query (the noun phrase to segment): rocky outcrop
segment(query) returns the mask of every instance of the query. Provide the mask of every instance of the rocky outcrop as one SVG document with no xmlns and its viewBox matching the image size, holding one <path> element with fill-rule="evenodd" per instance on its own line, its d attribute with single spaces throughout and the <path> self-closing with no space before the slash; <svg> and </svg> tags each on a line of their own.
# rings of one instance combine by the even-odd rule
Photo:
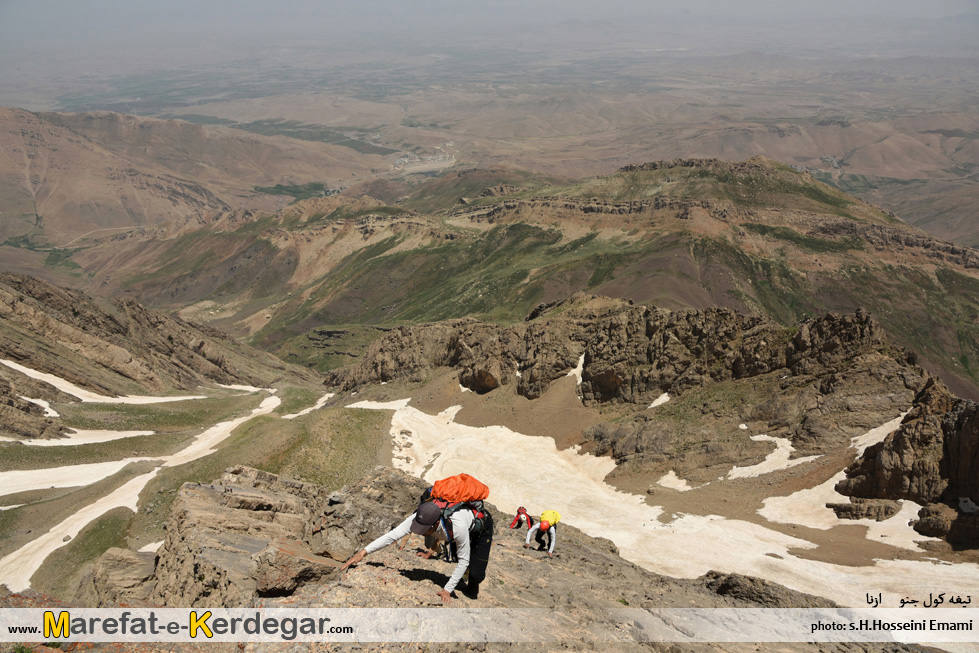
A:
<svg viewBox="0 0 979 653">
<path fill-rule="evenodd" d="M 469 320 L 452 321 L 420 327 L 399 327 L 373 344 L 359 365 L 332 373 L 327 381 L 345 390 L 398 378 L 419 382 L 437 366 L 460 369 L 460 383 L 474 391 L 485 392 L 516 381 L 518 394 L 532 399 L 540 396 L 551 382 L 567 374 L 584 355 L 581 394 L 584 403 L 649 402 L 664 392 L 679 394 L 690 388 L 782 370 L 793 375 L 823 375 L 842 371 L 844 363 L 866 353 L 879 353 L 896 359 L 894 372 L 912 387 L 920 384 L 920 370 L 902 371 L 909 363 L 904 354 L 889 346 L 880 325 L 862 310 L 853 315 L 828 314 L 788 330 L 763 317 L 743 315 L 728 309 L 674 311 L 632 306 L 628 302 L 576 295 L 567 301 L 536 309 L 526 322 L 508 328 Z M 843 372 L 825 379 L 829 387 L 846 383 Z"/>
<path fill-rule="evenodd" d="M 784 587 L 768 581 L 735 573 L 728 574 L 712 571 L 699 579 L 704 587 L 720 596 L 743 601 L 757 607 L 782 608 L 790 605 L 797 608 L 823 608 L 836 607 L 833 602 L 819 597 L 789 590 Z"/>
<path fill-rule="evenodd" d="M 866 224 L 844 220 L 822 220 L 810 230 L 810 235 L 829 236 L 836 238 L 856 238 L 866 243 L 876 251 L 889 252 L 906 250 L 930 259 L 944 263 L 956 265 L 969 269 L 979 268 L 979 250 L 939 240 L 916 230 L 911 230 L 906 227 L 892 227 L 880 225 Z"/>
<path fill-rule="evenodd" d="M 323 502 L 318 505 L 317 511 L 307 523 L 304 533 L 304 540 L 313 552 L 339 561 L 346 560 L 369 542 L 388 531 L 417 506 L 419 498 L 428 485 L 419 479 L 389 468 L 381 467 L 357 485 L 333 493 Z"/>
<path fill-rule="evenodd" d="M 94 606 L 137 605 L 149 605 L 155 588 L 155 562 L 156 554 L 136 552 L 126 549 L 110 548 L 97 560 L 93 569 L 81 582 L 75 600 L 82 605 Z"/>
<path fill-rule="evenodd" d="M 967 512 L 939 503 L 925 506 L 919 511 L 918 519 L 914 524 L 914 530 L 926 536 L 941 538 L 954 545 L 966 548 L 975 548 L 979 542 L 979 514 L 972 512 Z"/>
<path fill-rule="evenodd" d="M 965 512 L 979 500 L 979 406 L 974 402 L 955 398 L 939 380 L 932 378 L 915 397 L 913 408 L 905 418 L 900 428 L 881 442 L 866 449 L 863 455 L 846 470 L 847 478 L 837 484 L 837 491 L 849 496 L 885 499 L 907 499 L 925 506 L 915 527 L 920 532 L 975 546 L 979 544 L 979 533 L 975 513 Z"/>
<path fill-rule="evenodd" d="M 14 390 L 11 382 L 0 376 L 0 433 L 5 435 L 9 434 L 20 437 L 46 439 L 55 438 L 67 432 L 67 428 L 46 416 L 44 408 L 40 405 L 26 400 Z M 5 372 L 0 369 L 0 375 Z"/>
<path fill-rule="evenodd" d="M 327 495 L 323 488 L 248 468 L 232 468 L 215 484 L 186 484 L 179 490 L 166 525 L 166 538 L 159 554 L 152 600 L 158 604 L 178 606 L 223 605 L 249 605 L 256 596 L 289 594 L 302 582 L 314 580 L 331 571 L 334 566 L 329 560 L 321 560 L 301 542 L 315 505 Z"/>
<path fill-rule="evenodd" d="M 853 497 L 850 503 L 828 503 L 827 507 L 833 510 L 839 518 L 856 520 L 865 519 L 871 519 L 877 521 L 885 521 L 899 512 L 901 505 L 899 501 Z"/>
<path fill-rule="evenodd" d="M 445 367 L 459 369 L 460 384 L 476 392 L 484 392 L 516 382 L 518 393 L 529 398 L 539 397 L 552 382 L 574 368 L 602 320 L 629 308 L 629 302 L 576 295 L 554 307 L 557 317 L 545 316 L 510 327 L 482 323 L 472 319 L 451 321 L 416 327 L 398 327 L 371 345 L 359 364 L 333 372 L 327 378 L 327 383 L 337 385 L 343 390 L 355 389 L 361 385 L 399 379 L 421 381 L 436 368 Z"/>
<path fill-rule="evenodd" d="M 300 585 L 315 581 L 336 571 L 341 564 L 337 561 L 312 554 L 300 541 L 293 539 L 278 539 L 270 543 L 268 547 L 254 556 L 255 569 L 252 575 L 256 580 L 255 590 L 261 596 L 291 595 Z"/>
<path fill-rule="evenodd" d="M 486 206 L 471 207 L 453 212 L 450 217 L 465 219 L 478 224 L 494 224 L 505 221 L 512 216 L 527 213 L 558 214 L 568 212 L 587 215 L 607 216 L 642 216 L 650 219 L 652 212 L 667 212 L 681 219 L 688 219 L 695 210 L 702 209 L 710 216 L 723 221 L 731 221 L 733 214 L 746 215 L 739 207 L 732 207 L 725 203 L 706 198 L 696 199 L 657 196 L 649 199 L 622 201 L 610 201 L 593 198 L 585 199 L 562 197 L 534 197 L 527 199 L 508 199 Z"/>
<path fill-rule="evenodd" d="M 586 401 L 640 403 L 669 391 L 678 394 L 686 389 L 713 381 L 765 373 L 776 366 L 783 366 L 775 340 L 785 341 L 783 331 L 772 322 L 761 317 L 745 316 L 726 309 L 709 309 L 705 311 L 668 311 L 657 309 L 637 309 L 614 317 L 601 327 L 587 346 L 582 377 L 582 395 Z"/>
<path fill-rule="evenodd" d="M 511 184 L 500 184 L 498 185 L 484 189 L 479 195 L 479 197 L 497 197 L 511 194 L 517 191 L 517 187 Z"/>
<path fill-rule="evenodd" d="M 744 316 L 720 308 L 701 312 L 636 311 L 608 321 L 608 328 L 587 345 L 581 391 L 584 400 L 650 402 L 663 392 L 675 397 L 695 388 L 720 383 L 731 383 L 728 392 L 735 397 L 756 397 L 740 408 L 729 395 L 705 396 L 702 406 L 688 408 L 682 421 L 658 419 L 643 413 L 629 420 L 598 424 L 583 431 L 582 438 L 593 443 L 592 453 L 612 456 L 619 464 L 631 462 L 656 471 L 672 469 L 708 480 L 707 468 L 759 463 L 768 451 L 736 435 L 738 423 L 752 422 L 760 433 L 789 439 L 802 456 L 848 447 L 849 439 L 904 412 L 927 376 L 904 352 L 889 346 L 878 324 L 864 310 L 852 315 L 828 315 L 785 330 L 762 318 Z"/>
<path fill-rule="evenodd" d="M 629 164 L 618 169 L 620 173 L 636 171 L 648 171 L 681 168 L 708 168 L 721 169 L 732 172 L 740 172 L 750 174 L 764 174 L 774 172 L 771 168 L 753 161 L 727 162 L 715 158 L 701 159 L 681 159 L 655 161 L 638 164 Z"/>
<path fill-rule="evenodd" d="M 381 468 L 355 487 L 331 493 L 322 487 L 247 467 L 227 469 L 221 480 L 212 484 L 186 483 L 179 491 L 165 527 L 166 539 L 155 556 L 113 549 L 101 556 L 80 597 L 94 605 L 147 602 L 167 606 L 246 606 L 264 598 L 292 595 L 298 588 L 333 575 L 342 561 L 393 526 L 407 512 L 413 509 L 426 483 L 389 468 Z"/>
<path fill-rule="evenodd" d="M 786 329 L 763 317 L 745 315 L 726 309 L 672 311 L 631 305 L 627 302 L 579 295 L 563 302 L 539 306 L 523 323 L 507 327 L 468 320 L 396 329 L 373 344 L 360 364 L 334 372 L 327 381 L 349 391 L 363 384 L 402 379 L 421 381 L 438 367 L 456 369 L 462 385 L 481 394 L 515 382 L 517 394 L 533 399 L 582 363 L 579 396 L 586 405 L 625 403 L 647 407 L 664 393 L 676 399 L 691 390 L 723 383 L 739 383 L 735 396 L 758 395 L 742 405 L 708 395 L 695 411 L 700 421 L 681 425 L 643 413 L 586 429 L 581 438 L 593 443 L 592 454 L 613 456 L 617 463 L 640 460 L 644 465 L 696 472 L 706 460 L 712 465 L 752 464 L 761 460 L 769 448 L 723 434 L 745 421 L 755 423 L 757 432 L 789 439 L 802 456 L 849 446 L 849 439 L 904 413 L 928 375 L 914 363 L 914 357 L 890 344 L 878 322 L 862 309 L 851 315 L 828 314 Z M 680 438 L 701 444 L 677 451 Z M 765 393 L 752 389 L 765 385 Z"/>
</svg>

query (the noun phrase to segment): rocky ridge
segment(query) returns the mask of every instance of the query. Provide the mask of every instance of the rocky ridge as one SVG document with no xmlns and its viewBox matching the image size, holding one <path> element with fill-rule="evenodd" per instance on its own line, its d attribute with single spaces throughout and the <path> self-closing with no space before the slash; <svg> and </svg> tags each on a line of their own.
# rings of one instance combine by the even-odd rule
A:
<svg viewBox="0 0 979 653">
<path fill-rule="evenodd" d="M 77 599 L 103 605 L 131 601 L 167 606 L 273 606 L 281 602 L 325 606 L 404 606 L 430 603 L 448 564 L 439 560 L 423 561 L 392 546 L 342 576 L 336 573 L 339 563 L 388 530 L 413 509 L 427 484 L 402 472 L 381 466 L 360 483 L 337 492 L 247 467 L 230 468 L 215 484 L 185 484 L 180 490 L 166 525 L 167 537 L 157 554 L 153 574 L 147 574 L 147 561 L 154 557 L 113 548 L 104 554 Z M 505 529 L 506 517 L 491 507 L 496 525 L 493 572 L 497 577 L 480 596 L 479 605 L 489 607 L 554 602 L 563 606 L 565 591 L 589 590 L 579 598 L 582 614 L 624 598 L 629 605 L 689 606 L 828 607 L 831 602 L 737 574 L 711 573 L 696 581 L 673 580 L 650 573 L 622 560 L 612 542 L 584 535 L 571 525 L 565 526 L 559 555 L 550 562 L 522 550 L 523 534 Z M 403 572 L 393 588 L 371 587 L 377 576 Z M 418 567 L 427 570 L 417 574 L 403 573 Z M 548 582 L 526 582 L 532 576 Z"/>
<path fill-rule="evenodd" d="M 681 219 L 690 219 L 692 210 L 698 208 L 706 210 L 712 217 L 726 221 L 735 209 L 726 203 L 705 199 L 693 199 L 662 197 L 657 197 L 646 200 L 612 201 L 593 198 L 583 199 L 560 197 L 535 197 L 526 199 L 509 199 L 487 206 L 474 207 L 453 212 L 450 217 L 464 218 L 472 222 L 493 224 L 509 218 L 514 214 L 522 212 L 559 211 L 572 211 L 584 214 L 596 214 L 617 216 L 648 215 L 654 211 L 667 211 Z"/>
<path fill-rule="evenodd" d="M 345 391 L 365 385 L 395 380 L 421 381 L 439 368 L 457 369 L 461 385 L 480 394 L 511 384 L 519 396 L 539 398 L 554 381 L 565 376 L 582 361 L 579 395 L 586 406 L 621 404 L 644 408 L 665 393 L 673 398 L 709 385 L 766 380 L 776 395 L 763 397 L 752 407 L 723 407 L 716 418 L 756 422 L 770 435 L 790 438 L 798 450 L 813 453 L 848 444 L 848 439 L 905 411 L 928 374 L 915 365 L 913 356 L 890 344 L 878 323 L 863 310 L 851 315 L 828 314 L 786 329 L 763 317 L 743 315 L 727 309 L 675 311 L 634 306 L 627 302 L 578 295 L 568 301 L 540 307 L 522 324 L 507 327 L 466 320 L 394 329 L 374 343 L 359 364 L 331 373 L 327 381 Z M 595 442 L 594 454 L 609 453 L 620 463 L 640 455 L 666 461 L 662 443 L 671 441 L 670 427 L 641 413 L 631 421 L 596 427 L 585 432 L 582 438 Z"/>
</svg>

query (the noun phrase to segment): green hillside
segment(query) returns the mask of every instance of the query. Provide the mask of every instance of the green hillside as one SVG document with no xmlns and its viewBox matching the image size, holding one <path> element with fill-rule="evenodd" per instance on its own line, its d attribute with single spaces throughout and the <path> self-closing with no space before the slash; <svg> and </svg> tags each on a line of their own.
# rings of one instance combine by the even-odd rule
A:
<svg viewBox="0 0 979 653">
<path fill-rule="evenodd" d="M 670 308 L 724 306 L 767 315 L 785 324 L 832 310 L 849 311 L 862 306 L 876 315 L 894 339 L 966 384 L 974 388 L 979 378 L 979 252 L 930 238 L 886 212 L 776 162 L 757 158 L 738 163 L 691 159 L 629 166 L 612 175 L 567 184 L 522 173 L 475 171 L 451 174 L 412 188 L 399 205 L 393 196 L 406 189 L 387 187 L 384 203 L 337 197 L 302 200 L 286 210 L 234 227 L 213 225 L 172 238 L 135 240 L 130 244 L 140 268 L 115 270 L 127 291 L 154 305 L 176 310 L 190 306 L 203 307 L 189 318 L 213 323 L 287 359 L 325 371 L 353 359 L 374 334 L 368 329 L 470 316 L 503 323 L 521 320 L 540 303 L 560 300 L 580 290 Z M 71 260 L 89 269 L 110 252 L 119 261 L 120 244 L 111 243 L 77 253 Z"/>
</svg>

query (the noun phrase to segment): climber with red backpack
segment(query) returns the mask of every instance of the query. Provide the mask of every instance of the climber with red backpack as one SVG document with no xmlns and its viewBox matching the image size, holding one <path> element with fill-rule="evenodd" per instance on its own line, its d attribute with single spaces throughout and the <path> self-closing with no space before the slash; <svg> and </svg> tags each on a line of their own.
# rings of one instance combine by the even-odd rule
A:
<svg viewBox="0 0 979 653">
<path fill-rule="evenodd" d="M 448 582 L 438 594 L 444 605 L 450 604 L 452 593 L 468 570 L 465 594 L 468 598 L 477 599 L 479 585 L 485 577 L 493 535 L 493 522 L 490 514 L 483 505 L 483 500 L 488 496 L 489 488 L 467 473 L 439 480 L 423 494 L 418 508 L 391 531 L 377 538 L 346 561 L 340 568 L 341 572 L 363 560 L 366 556 L 391 544 L 412 533 L 430 536 L 455 546 L 458 562 Z M 424 553 L 418 553 L 425 558 L 429 557 Z"/>
<path fill-rule="evenodd" d="M 528 529 L 532 528 L 534 524 L 534 520 L 527 512 L 525 508 L 522 506 L 518 508 L 516 515 L 509 526 L 509 529 L 519 528 L 522 525 L 526 524 Z"/>
</svg>

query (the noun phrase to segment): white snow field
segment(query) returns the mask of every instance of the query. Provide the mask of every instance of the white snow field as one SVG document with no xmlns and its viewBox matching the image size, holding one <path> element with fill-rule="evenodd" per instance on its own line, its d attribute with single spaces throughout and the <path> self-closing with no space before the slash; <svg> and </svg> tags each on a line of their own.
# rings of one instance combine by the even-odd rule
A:
<svg viewBox="0 0 979 653">
<path fill-rule="evenodd" d="M 32 378 L 46 382 L 61 391 L 76 397 L 83 402 L 91 402 L 115 404 L 143 404 L 162 403 L 206 398 L 202 395 L 157 397 L 147 396 L 134 396 L 110 397 L 91 392 L 56 376 L 46 373 L 36 371 L 9 360 L 0 359 L 0 363 L 18 371 Z"/>
</svg>

